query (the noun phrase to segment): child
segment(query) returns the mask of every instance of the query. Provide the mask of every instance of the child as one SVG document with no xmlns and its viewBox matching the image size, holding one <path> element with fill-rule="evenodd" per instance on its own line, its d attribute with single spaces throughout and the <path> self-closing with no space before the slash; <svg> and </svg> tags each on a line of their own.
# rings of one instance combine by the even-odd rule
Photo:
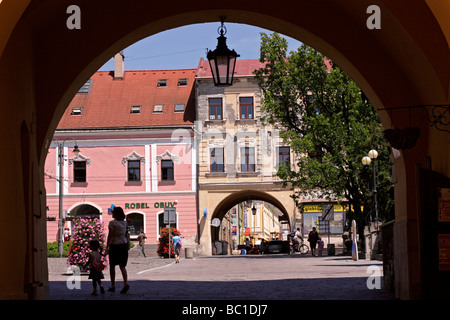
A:
<svg viewBox="0 0 450 320">
<path fill-rule="evenodd" d="M 324 247 L 324 243 L 323 241 L 319 236 L 318 240 L 317 245 L 318 243 L 318 250 L 319 254 L 317 255 L 322 256 L 322 254 Z"/>
<path fill-rule="evenodd" d="M 93 289 L 92 295 L 97 295 L 97 282 L 100 288 L 100 292 L 104 295 L 105 291 L 101 283 L 101 279 L 105 279 L 102 271 L 104 267 L 102 260 L 102 254 L 100 248 L 100 244 L 98 240 L 91 240 L 89 246 L 92 251 L 89 255 L 89 262 L 88 262 L 90 269 L 89 279 L 92 279 Z"/>
</svg>

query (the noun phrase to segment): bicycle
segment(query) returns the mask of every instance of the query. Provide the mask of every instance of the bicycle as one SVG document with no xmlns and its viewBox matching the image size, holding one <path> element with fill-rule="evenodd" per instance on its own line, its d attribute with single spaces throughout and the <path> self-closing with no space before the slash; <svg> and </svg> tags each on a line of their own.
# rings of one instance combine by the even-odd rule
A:
<svg viewBox="0 0 450 320">
<path fill-rule="evenodd" d="M 305 255 L 309 252 L 309 246 L 301 242 L 302 243 L 298 243 L 294 245 L 293 245 L 295 249 L 295 252 L 299 252 L 300 254 Z M 291 254 L 292 250 L 290 250 L 289 254 Z"/>
</svg>

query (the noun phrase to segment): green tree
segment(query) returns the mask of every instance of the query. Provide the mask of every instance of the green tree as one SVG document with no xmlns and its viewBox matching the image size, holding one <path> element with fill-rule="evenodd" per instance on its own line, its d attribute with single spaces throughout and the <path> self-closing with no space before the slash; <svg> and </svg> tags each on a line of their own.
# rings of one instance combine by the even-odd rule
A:
<svg viewBox="0 0 450 320">
<path fill-rule="evenodd" d="M 360 160 L 372 149 L 376 149 L 380 155 L 376 161 L 377 169 L 377 189 L 379 216 L 386 218 L 393 205 L 390 194 L 392 185 L 390 172 L 391 168 L 390 147 L 383 137 L 383 130 L 378 115 L 358 86 L 335 64 L 317 51 L 303 44 L 294 52 L 287 53 L 287 41 L 276 33 L 269 35 L 261 32 L 261 54 L 260 61 L 264 63 L 264 67 L 254 72 L 256 78 L 263 93 L 262 107 L 263 121 L 280 130 L 280 135 L 296 155 L 295 163 L 279 167 L 278 176 L 284 181 L 284 185 L 292 185 L 294 192 L 293 197 L 300 208 L 299 196 L 316 193 L 323 199 L 345 199 L 355 211 L 347 213 L 347 220 L 356 219 L 360 227 L 364 226 L 369 209 L 373 211 L 373 188 L 372 167 L 365 167 Z M 361 213 L 361 206 L 365 208 L 365 213 Z"/>
</svg>

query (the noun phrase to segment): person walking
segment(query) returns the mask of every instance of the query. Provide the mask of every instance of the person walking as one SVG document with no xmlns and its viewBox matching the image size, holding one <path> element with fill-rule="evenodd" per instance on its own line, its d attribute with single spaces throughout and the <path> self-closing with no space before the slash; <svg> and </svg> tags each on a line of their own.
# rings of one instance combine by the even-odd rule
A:
<svg viewBox="0 0 450 320">
<path fill-rule="evenodd" d="M 175 263 L 179 263 L 179 259 L 182 246 L 181 238 L 184 238 L 176 231 L 174 231 L 174 235 L 172 238 L 173 242 L 175 259 Z"/>
<path fill-rule="evenodd" d="M 104 267 L 102 259 L 102 255 L 100 247 L 100 242 L 97 240 L 91 240 L 89 244 L 89 248 L 93 251 L 89 255 L 88 265 L 90 271 L 88 279 L 92 279 L 93 289 L 92 295 L 97 295 L 97 284 L 99 285 L 100 291 L 103 295 L 105 292 L 101 280 L 104 279 L 103 271 Z"/>
<path fill-rule="evenodd" d="M 147 239 L 146 235 L 143 230 L 143 227 L 141 227 L 141 229 L 140 233 L 137 238 L 139 246 L 138 256 L 140 256 L 140 255 L 142 251 L 143 256 L 146 257 L 146 255 L 144 251 L 144 247 L 146 239 Z"/>
<path fill-rule="evenodd" d="M 324 241 L 320 238 L 322 237 L 318 237 L 317 246 L 318 244 L 318 255 L 321 256 L 322 256 L 322 255 L 324 248 Z"/>
<path fill-rule="evenodd" d="M 265 239 L 262 239 L 260 243 L 259 249 L 259 253 L 262 254 L 266 253 L 265 252 L 266 247 L 266 243 Z"/>
<path fill-rule="evenodd" d="M 125 220 L 125 215 L 121 207 L 114 207 L 112 214 L 114 219 L 110 222 L 108 226 L 107 249 L 109 254 L 111 286 L 108 290 L 110 292 L 115 292 L 115 279 L 116 275 L 115 270 L 115 266 L 118 265 L 121 272 L 124 284 L 123 288 L 119 293 L 125 293 L 129 290 L 128 277 L 126 267 L 128 259 L 128 252 L 130 244 L 129 234 L 127 230 L 127 223 Z"/>
<path fill-rule="evenodd" d="M 308 240 L 310 243 L 311 250 L 312 256 L 315 256 L 315 252 L 317 243 L 319 236 L 319 235 L 317 232 L 315 227 L 313 227 L 309 234 L 308 239 Z"/>
<path fill-rule="evenodd" d="M 252 248 L 250 241 L 247 237 L 244 242 L 246 253 L 247 254 L 249 253 Z"/>
</svg>

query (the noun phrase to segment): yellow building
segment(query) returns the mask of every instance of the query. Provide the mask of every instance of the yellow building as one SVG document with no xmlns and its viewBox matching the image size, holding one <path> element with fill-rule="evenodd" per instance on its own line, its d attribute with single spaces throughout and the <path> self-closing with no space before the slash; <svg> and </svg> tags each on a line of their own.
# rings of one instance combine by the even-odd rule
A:
<svg viewBox="0 0 450 320">
<path fill-rule="evenodd" d="M 208 61 L 201 59 L 197 70 L 196 83 L 196 92 L 197 114 L 196 133 L 198 153 L 200 236 L 200 254 L 211 255 L 211 241 L 219 240 L 222 229 L 210 223 L 215 219 L 221 221 L 228 211 L 242 202 L 263 201 L 271 204 L 280 210 L 281 214 L 279 219 L 288 225 L 294 226 L 299 216 L 293 200 L 290 196 L 293 192 L 288 188 L 283 188 L 280 179 L 276 176 L 277 166 L 280 161 L 289 161 L 291 157 L 290 147 L 284 146 L 275 129 L 261 124 L 261 92 L 252 72 L 261 66 L 259 60 L 238 60 L 236 66 L 233 87 L 216 87 L 213 82 Z M 247 208 L 238 207 L 236 220 L 242 221 L 237 228 L 244 228 L 244 232 L 237 230 L 235 245 L 242 243 L 246 227 L 248 237 L 252 231 L 257 220 L 253 220 Z"/>
</svg>

